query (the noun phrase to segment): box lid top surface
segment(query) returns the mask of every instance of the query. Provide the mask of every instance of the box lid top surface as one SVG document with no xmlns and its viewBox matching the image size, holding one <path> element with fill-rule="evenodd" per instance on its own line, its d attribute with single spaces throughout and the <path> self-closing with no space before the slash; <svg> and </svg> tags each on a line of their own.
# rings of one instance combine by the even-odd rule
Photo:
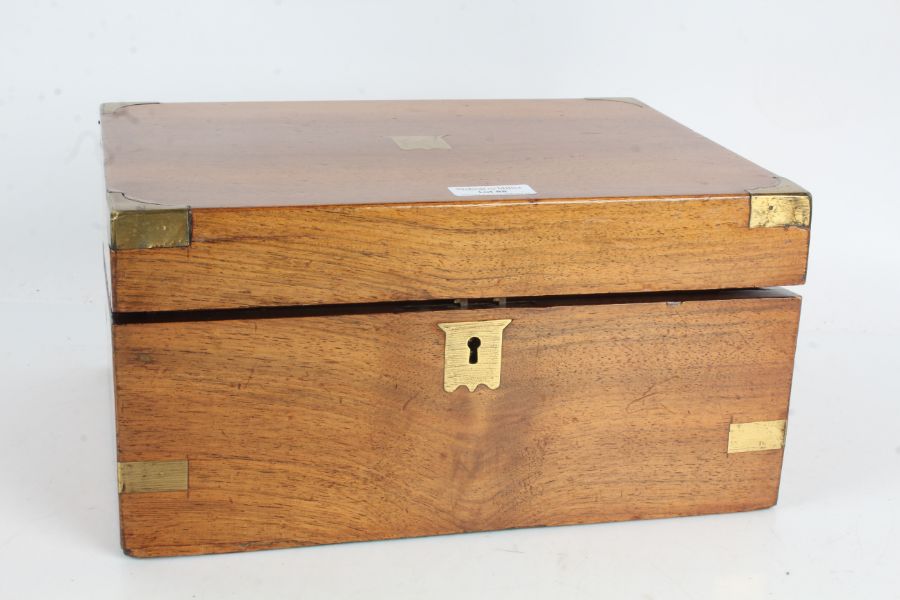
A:
<svg viewBox="0 0 900 600">
<path fill-rule="evenodd" d="M 581 100 L 491 100 L 202 103 L 104 105 L 102 119 L 107 189 L 134 201 L 156 207 L 225 208 L 272 206 L 366 204 L 485 200 L 483 196 L 457 196 L 450 188 L 521 185 L 530 187 L 487 190 L 494 200 L 734 195 L 781 184 L 776 176 L 633 99 L 585 99 Z"/>
</svg>

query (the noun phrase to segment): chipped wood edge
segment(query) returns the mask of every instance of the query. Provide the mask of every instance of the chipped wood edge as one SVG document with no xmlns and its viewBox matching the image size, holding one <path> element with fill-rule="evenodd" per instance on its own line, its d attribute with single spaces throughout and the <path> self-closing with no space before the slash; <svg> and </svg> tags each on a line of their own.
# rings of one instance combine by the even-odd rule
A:
<svg viewBox="0 0 900 600">
<path fill-rule="evenodd" d="M 100 115 L 110 115 L 115 113 L 121 109 L 132 106 L 156 104 L 160 104 L 159 102 L 149 101 L 143 102 L 114 102 L 102 103 L 100 107 Z"/>
<path fill-rule="evenodd" d="M 618 102 L 630 104 L 643 108 L 648 106 L 636 98 L 626 97 L 585 97 L 584 100 L 597 101 L 601 101 Z"/>
</svg>

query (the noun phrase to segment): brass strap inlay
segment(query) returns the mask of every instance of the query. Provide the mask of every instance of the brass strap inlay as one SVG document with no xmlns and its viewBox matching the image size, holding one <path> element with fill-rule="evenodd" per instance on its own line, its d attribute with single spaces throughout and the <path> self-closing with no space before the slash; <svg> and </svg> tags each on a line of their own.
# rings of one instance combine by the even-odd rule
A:
<svg viewBox="0 0 900 600">
<path fill-rule="evenodd" d="M 118 462 L 118 485 L 119 493 L 156 492 L 183 491 L 188 489 L 188 460 L 175 460 L 173 461 L 152 461 Z"/>
<path fill-rule="evenodd" d="M 740 423 L 732 423 L 729 428 L 728 445 L 728 454 L 736 453 L 783 449 L 785 440 L 786 420 L 763 421 Z"/>
</svg>

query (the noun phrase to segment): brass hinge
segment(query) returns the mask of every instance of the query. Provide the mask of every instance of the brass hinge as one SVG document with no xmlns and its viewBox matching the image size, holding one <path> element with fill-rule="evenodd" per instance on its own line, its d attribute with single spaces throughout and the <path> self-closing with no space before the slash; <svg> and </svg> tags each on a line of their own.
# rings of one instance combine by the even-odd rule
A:
<svg viewBox="0 0 900 600">
<path fill-rule="evenodd" d="M 727 454 L 780 449 L 784 447 L 786 427 L 786 420 L 763 421 L 740 423 L 732 423 L 729 429 Z"/>
<path fill-rule="evenodd" d="M 182 491 L 188 489 L 188 460 L 174 460 L 172 461 L 150 461 L 118 462 L 118 489 L 120 493 L 157 492 Z"/>
<path fill-rule="evenodd" d="M 110 248 L 114 250 L 182 247 L 189 247 L 191 240 L 191 213 L 189 207 L 164 207 L 132 200 L 120 192 L 107 192 L 110 218 Z"/>
<path fill-rule="evenodd" d="M 811 217 L 811 195 L 794 183 L 778 177 L 778 183 L 772 186 L 748 190 L 750 197 L 750 205 L 749 228 L 792 227 L 809 228 Z"/>
</svg>

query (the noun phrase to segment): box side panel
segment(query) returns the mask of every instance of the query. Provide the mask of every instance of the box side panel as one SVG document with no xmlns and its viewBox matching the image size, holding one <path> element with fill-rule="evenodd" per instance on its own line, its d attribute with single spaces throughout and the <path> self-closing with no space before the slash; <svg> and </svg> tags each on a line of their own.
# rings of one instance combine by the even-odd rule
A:
<svg viewBox="0 0 900 600">
<path fill-rule="evenodd" d="M 119 462 L 187 463 L 187 489 L 124 493 L 120 497 L 123 546 L 130 555 L 154 556 L 236 551 L 522 527 L 600 522 L 758 509 L 776 502 L 783 450 L 728 452 L 731 424 L 776 421 L 786 419 L 800 299 L 768 298 L 446 311 L 271 319 L 116 325 L 114 331 Z M 500 387 L 443 391 L 445 336 L 438 323 L 511 319 L 503 331 Z"/>
<path fill-rule="evenodd" d="M 752 227 L 750 195 L 716 198 L 683 198 L 542 202 L 511 202 L 250 209 L 193 210 L 191 246 L 115 251 L 115 312 L 131 312 L 395 301 L 742 288 L 800 284 L 805 280 L 809 228 L 796 226 Z"/>
</svg>

